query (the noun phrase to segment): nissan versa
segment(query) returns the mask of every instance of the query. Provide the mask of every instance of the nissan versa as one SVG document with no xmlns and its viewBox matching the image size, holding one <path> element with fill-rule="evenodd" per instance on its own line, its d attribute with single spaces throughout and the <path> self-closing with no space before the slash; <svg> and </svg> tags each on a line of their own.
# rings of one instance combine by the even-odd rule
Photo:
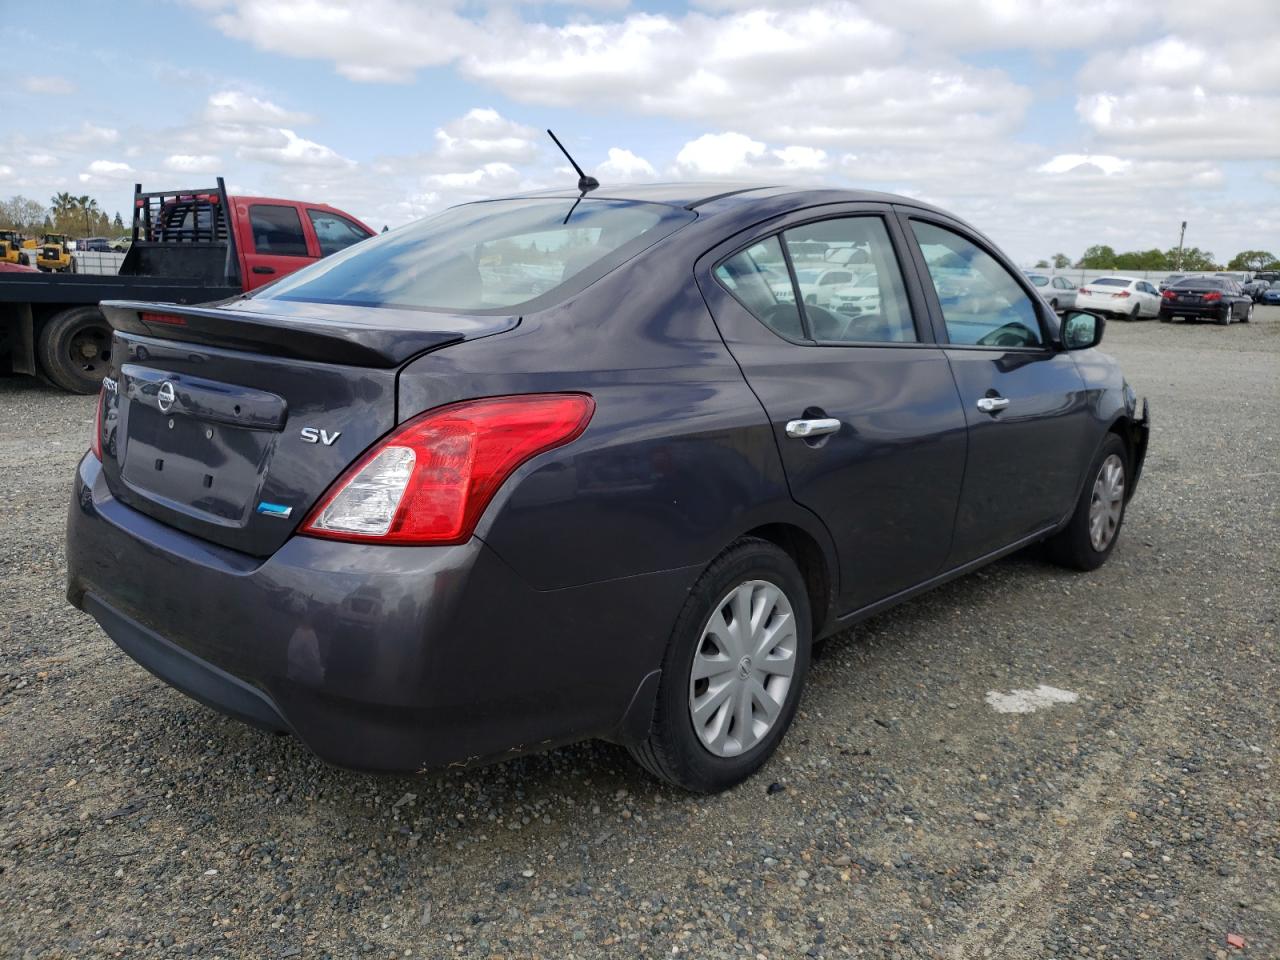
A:
<svg viewBox="0 0 1280 960">
<path fill-rule="evenodd" d="M 1148 447 L 1148 419 L 1114 361 L 1097 350 L 1104 320 L 1084 311 L 1058 318 L 1022 273 L 981 233 L 941 211 L 901 197 L 842 190 L 683 184 L 547 193 L 465 205 L 347 249 L 249 295 L 211 307 L 107 302 L 114 340 L 90 449 L 78 467 L 68 526 L 69 594 L 127 654 L 173 686 L 232 716 L 298 737 L 328 762 L 368 770 L 404 770 L 492 760 L 595 736 L 625 744 L 651 773 L 694 791 L 719 791 L 751 775 L 774 751 L 798 708 L 813 643 L 901 600 L 1040 540 L 1066 566 L 1097 569 L 1113 550 Z M 807 290 L 834 261 L 851 275 L 846 289 Z"/>
</svg>

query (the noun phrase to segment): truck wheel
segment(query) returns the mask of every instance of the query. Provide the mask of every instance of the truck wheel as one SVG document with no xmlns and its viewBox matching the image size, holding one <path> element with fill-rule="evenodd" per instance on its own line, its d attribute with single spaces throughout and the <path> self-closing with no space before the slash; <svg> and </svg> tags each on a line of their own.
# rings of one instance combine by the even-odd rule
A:
<svg viewBox="0 0 1280 960">
<path fill-rule="evenodd" d="M 46 321 L 39 332 L 37 347 L 38 358 L 43 372 L 56 385 L 68 391 L 83 394 L 92 394 L 98 391 L 109 366 L 112 331 L 101 311 L 95 306 L 81 306 L 62 311 Z"/>
<path fill-rule="evenodd" d="M 19 254 L 19 261 L 20 265 L 25 266 L 30 266 L 30 258 L 25 254 Z"/>
</svg>

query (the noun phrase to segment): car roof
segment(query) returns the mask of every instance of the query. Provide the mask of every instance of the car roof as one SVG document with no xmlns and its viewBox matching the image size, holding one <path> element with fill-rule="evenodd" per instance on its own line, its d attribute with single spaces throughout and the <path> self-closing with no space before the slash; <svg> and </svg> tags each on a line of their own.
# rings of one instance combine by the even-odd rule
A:
<svg viewBox="0 0 1280 960">
<path fill-rule="evenodd" d="M 895 203 L 930 209 L 938 209 L 909 197 L 873 191 L 822 186 L 812 186 L 722 181 L 688 181 L 636 184 L 604 185 L 588 194 L 589 198 L 658 203 L 690 209 L 705 207 L 717 200 L 716 209 L 735 209 L 754 204 L 764 205 L 781 197 L 793 198 L 798 206 L 822 203 L 856 202 Z M 493 199 L 555 198 L 576 199 L 579 195 L 577 190 L 569 186 L 562 189 L 550 189 L 512 195 Z"/>
<path fill-rule="evenodd" d="M 1088 282 L 1096 283 L 1102 280 L 1123 280 L 1127 282 L 1140 282 L 1141 278 L 1122 275 L 1105 275 Z"/>
</svg>

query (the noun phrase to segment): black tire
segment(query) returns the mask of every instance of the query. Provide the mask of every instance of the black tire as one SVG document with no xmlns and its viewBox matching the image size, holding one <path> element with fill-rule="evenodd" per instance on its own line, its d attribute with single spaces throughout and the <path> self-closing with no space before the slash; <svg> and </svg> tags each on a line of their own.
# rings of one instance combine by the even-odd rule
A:
<svg viewBox="0 0 1280 960">
<path fill-rule="evenodd" d="M 1251 320 L 1254 306 L 1252 302 L 1247 306 L 1246 313 L 1240 322 L 1249 323 Z"/>
<path fill-rule="evenodd" d="M 1052 309 L 1055 313 L 1059 311 L 1059 305 L 1058 300 L 1055 298 L 1050 301 L 1050 305 Z"/>
<path fill-rule="evenodd" d="M 654 777 L 693 792 L 713 794 L 727 789 L 753 775 L 772 754 L 791 723 L 801 697 L 811 654 L 812 623 L 805 582 L 791 557 L 773 543 L 755 538 L 742 538 L 733 544 L 714 560 L 693 587 L 677 619 L 664 658 L 654 717 L 647 740 L 629 749 L 635 760 Z M 699 739 L 690 714 L 690 677 L 695 654 L 703 636 L 704 627 L 717 608 L 736 586 L 751 580 L 766 580 L 781 590 L 792 607 L 797 637 L 794 672 L 781 710 L 769 731 L 754 746 L 739 756 L 723 757 L 712 753 Z"/>
<path fill-rule="evenodd" d="M 19 254 L 18 261 L 20 265 L 25 266 L 30 266 L 30 257 L 26 254 Z"/>
<path fill-rule="evenodd" d="M 42 372 L 55 384 L 70 393 L 97 394 L 109 365 L 112 330 L 97 306 L 81 306 L 62 311 L 46 321 L 39 331 L 37 339 L 37 355 Z"/>
<path fill-rule="evenodd" d="M 1135 304 L 1127 319 L 1131 322 L 1141 321 L 1141 307 L 1139 304 Z"/>
<path fill-rule="evenodd" d="M 1092 462 L 1084 486 L 1073 513 L 1065 528 L 1045 542 L 1049 558 L 1060 565 L 1082 571 L 1095 570 L 1107 561 L 1120 537 L 1127 505 L 1131 474 L 1128 452 L 1123 440 L 1114 433 L 1109 433 Z M 1096 550 L 1090 536 L 1090 510 L 1095 484 L 1104 463 L 1112 455 L 1118 456 L 1122 465 L 1126 495 L 1114 533 L 1104 549 Z"/>
<path fill-rule="evenodd" d="M 1232 322 L 1233 316 L 1233 312 L 1231 306 L 1227 305 L 1224 309 L 1221 315 L 1215 318 L 1217 325 L 1228 325 Z"/>
<path fill-rule="evenodd" d="M 1159 314 L 1159 321 L 1163 323 L 1169 323 L 1173 321 L 1174 317 L 1172 314 L 1169 314 L 1162 311 Z"/>
</svg>

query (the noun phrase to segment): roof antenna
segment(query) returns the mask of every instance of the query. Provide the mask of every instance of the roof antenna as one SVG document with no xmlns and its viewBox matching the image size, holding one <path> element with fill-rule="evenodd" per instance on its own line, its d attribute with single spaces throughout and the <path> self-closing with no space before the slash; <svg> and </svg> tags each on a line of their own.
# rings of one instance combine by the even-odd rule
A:
<svg viewBox="0 0 1280 960">
<path fill-rule="evenodd" d="M 586 174 L 569 153 L 553 132 L 548 128 L 548 134 L 568 160 L 579 176 L 578 188 L 583 197 L 587 193 L 599 187 L 599 181 L 595 178 Z"/>
</svg>

